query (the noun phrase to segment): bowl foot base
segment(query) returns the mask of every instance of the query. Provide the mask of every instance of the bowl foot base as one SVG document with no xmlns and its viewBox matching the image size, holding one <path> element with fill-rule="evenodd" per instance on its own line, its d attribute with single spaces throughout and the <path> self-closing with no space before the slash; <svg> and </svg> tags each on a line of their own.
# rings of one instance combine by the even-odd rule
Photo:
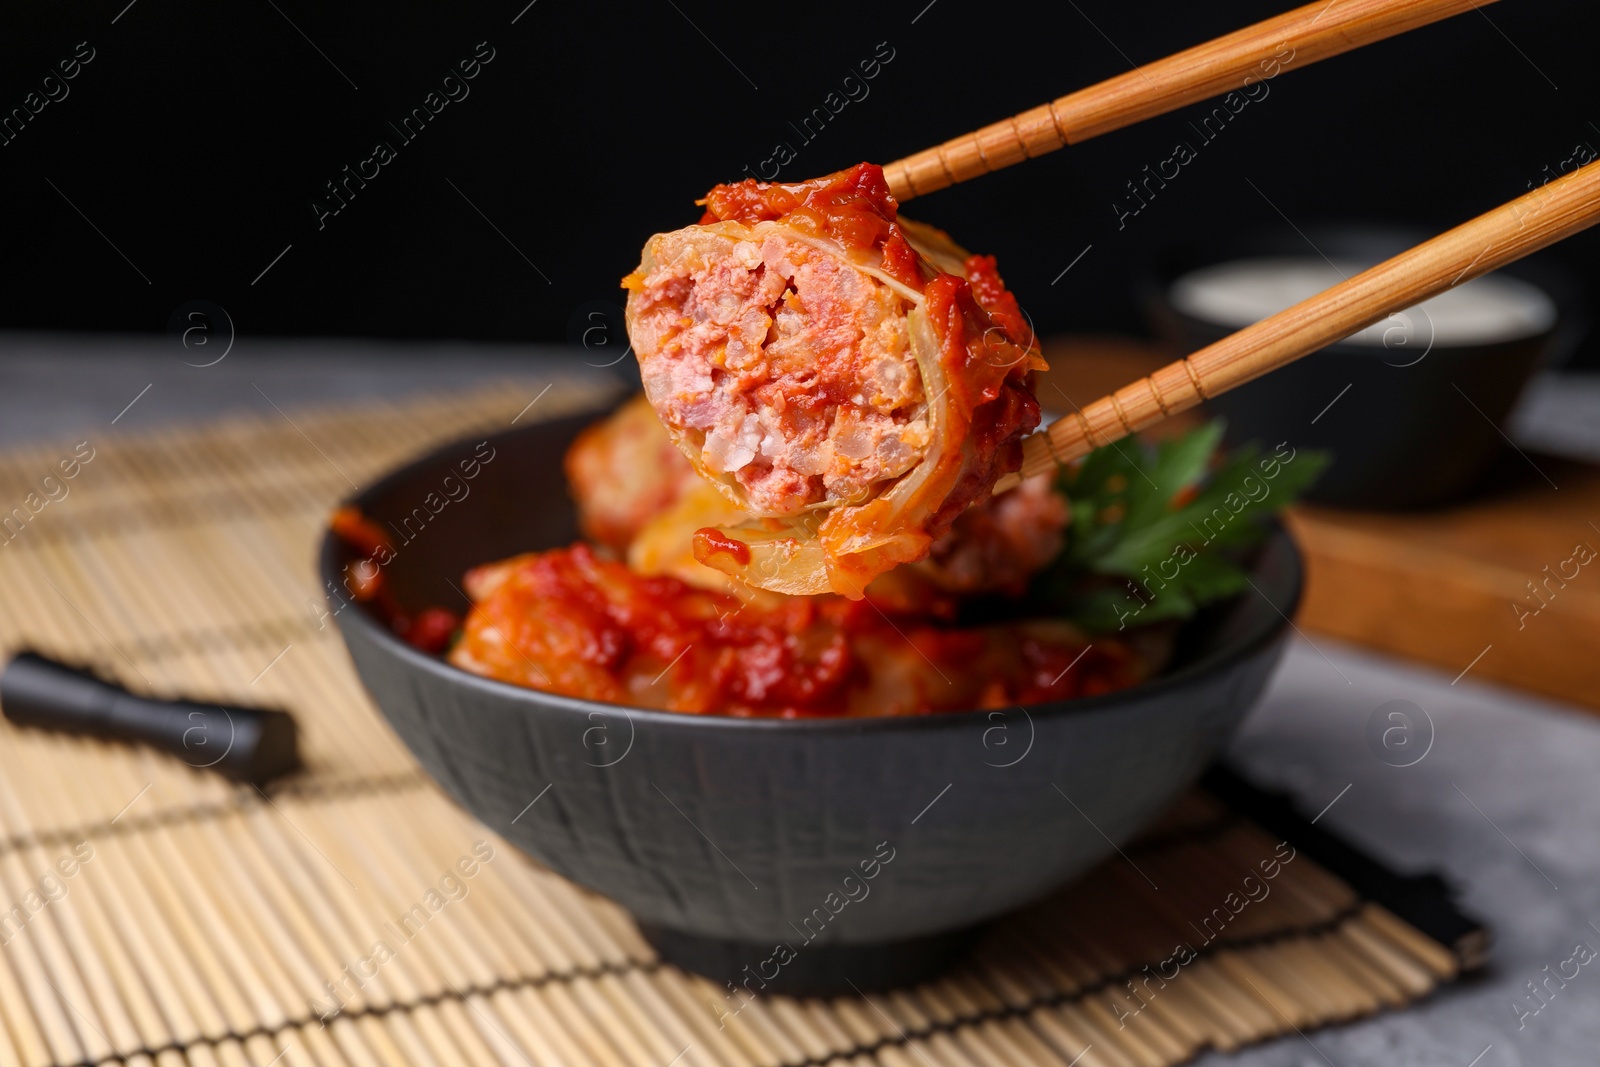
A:
<svg viewBox="0 0 1600 1067">
<path fill-rule="evenodd" d="M 829 996 L 908 986 L 932 978 L 965 956 L 981 929 L 976 927 L 893 942 L 858 944 L 809 944 L 799 938 L 773 944 L 714 939 L 640 923 L 640 931 L 666 962 L 723 984 L 745 989 L 756 995 Z M 743 996 L 729 992 L 729 1011 L 737 1008 Z"/>
</svg>

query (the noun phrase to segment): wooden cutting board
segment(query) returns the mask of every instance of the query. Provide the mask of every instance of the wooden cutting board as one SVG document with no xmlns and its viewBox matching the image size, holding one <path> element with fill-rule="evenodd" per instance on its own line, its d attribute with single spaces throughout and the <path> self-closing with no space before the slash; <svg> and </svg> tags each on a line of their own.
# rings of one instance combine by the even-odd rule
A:
<svg viewBox="0 0 1600 1067">
<path fill-rule="evenodd" d="M 1296 621 L 1302 628 L 1438 667 L 1454 678 L 1499 682 L 1600 710 L 1600 467 L 1532 455 L 1548 482 L 1523 458 L 1509 451 L 1475 496 L 1452 507 L 1420 513 L 1360 513 L 1308 506 L 1295 509 L 1288 520 L 1307 557 L 1307 590 Z M 1084 403 L 1158 367 L 1173 356 L 1160 346 L 1122 338 L 1064 337 L 1044 346 L 1052 367 L 1039 391 L 1046 407 Z"/>
</svg>

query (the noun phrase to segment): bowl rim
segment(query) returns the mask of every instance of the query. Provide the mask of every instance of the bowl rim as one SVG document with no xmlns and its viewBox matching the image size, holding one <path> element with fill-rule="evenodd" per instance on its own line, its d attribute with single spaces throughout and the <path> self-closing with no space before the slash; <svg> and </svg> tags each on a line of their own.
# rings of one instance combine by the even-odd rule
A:
<svg viewBox="0 0 1600 1067">
<path fill-rule="evenodd" d="M 360 602 L 350 599 L 329 613 L 348 643 L 347 627 L 356 627 L 370 644 L 447 684 L 462 685 L 488 696 L 522 705 L 528 710 L 552 707 L 590 721 L 595 714 L 618 716 L 659 728 L 850 734 L 899 730 L 970 727 L 996 713 L 1051 719 L 1089 713 L 1160 695 L 1223 672 L 1285 635 L 1305 591 L 1305 566 L 1302 551 L 1280 518 L 1273 515 L 1263 549 L 1280 544 L 1285 547 L 1291 593 L 1286 604 L 1278 605 L 1256 590 L 1279 618 L 1257 625 L 1238 642 L 1176 670 L 1113 692 L 1030 705 L 894 716 L 824 716 L 791 718 L 692 713 L 608 703 L 521 686 L 468 672 L 405 642 Z M 470 440 L 483 438 L 477 434 L 449 440 L 393 469 L 366 488 L 342 499 L 340 506 L 362 507 L 365 500 L 383 493 L 423 466 L 458 452 Z M 329 526 L 324 532 L 318 555 L 318 569 L 325 599 L 333 606 L 329 591 L 339 587 L 342 575 L 338 562 L 343 543 Z M 490 435 L 491 439 L 532 432 L 552 424 L 599 418 L 614 408 L 614 402 Z"/>
</svg>

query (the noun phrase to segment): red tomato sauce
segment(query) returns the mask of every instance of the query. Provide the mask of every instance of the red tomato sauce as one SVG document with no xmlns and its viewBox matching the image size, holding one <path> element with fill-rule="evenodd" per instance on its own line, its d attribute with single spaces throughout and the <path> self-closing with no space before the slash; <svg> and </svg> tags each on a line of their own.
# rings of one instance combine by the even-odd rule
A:
<svg viewBox="0 0 1600 1067">
<path fill-rule="evenodd" d="M 741 566 L 749 565 L 751 557 L 749 545 L 726 535 L 714 528 L 706 527 L 695 532 L 694 539 L 694 549 L 697 560 L 717 554 L 727 554 L 734 562 Z"/>
<path fill-rule="evenodd" d="M 781 219 L 788 224 L 831 237 L 848 248 L 881 250 L 886 274 L 920 292 L 926 280 L 918 266 L 918 258 L 897 226 L 898 206 L 879 166 L 862 162 L 841 172 L 798 183 L 767 183 L 752 179 L 715 186 L 700 203 L 706 208 L 701 224 L 732 220 L 748 224 Z"/>
<path fill-rule="evenodd" d="M 384 568 L 397 555 L 387 532 L 352 507 L 341 507 L 334 512 L 330 522 L 331 529 L 358 555 L 344 567 L 344 588 L 355 601 L 368 604 L 397 635 L 424 652 L 440 654 L 446 650 L 462 622 L 462 616 L 443 607 L 429 606 L 413 614 L 402 608 L 388 588 Z"/>
<path fill-rule="evenodd" d="M 965 628 L 946 625 L 926 615 L 886 612 L 871 600 L 853 601 L 833 596 L 776 598 L 758 601 L 696 588 L 671 577 L 644 577 L 580 543 L 487 565 L 468 573 L 465 587 L 476 602 L 449 657 L 456 666 L 507 682 L 598 701 L 684 712 L 784 718 L 904 714 L 1004 708 L 1109 691 L 1135 683 L 1142 675 L 1138 659 L 1115 640 L 1097 639 L 1092 646 L 1065 624 L 1024 623 Z"/>
</svg>

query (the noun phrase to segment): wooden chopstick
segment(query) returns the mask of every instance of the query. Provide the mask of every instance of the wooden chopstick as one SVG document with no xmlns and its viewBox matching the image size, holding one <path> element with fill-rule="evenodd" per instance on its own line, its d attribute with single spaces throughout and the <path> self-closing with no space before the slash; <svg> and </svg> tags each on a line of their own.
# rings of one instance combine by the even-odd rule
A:
<svg viewBox="0 0 1600 1067">
<path fill-rule="evenodd" d="M 1284 70 L 1295 69 L 1493 2 L 1489 0 L 1319 0 L 1136 69 L 889 164 L 883 169 L 892 193 L 902 202 L 1193 103 L 1268 80 Z"/>
<path fill-rule="evenodd" d="M 1064 417 L 1024 441 L 1021 472 L 1001 478 L 994 491 L 1003 492 L 1023 479 L 1084 456 L 1094 448 L 1119 439 L 1351 335 L 1380 320 L 1563 239 L 1600 221 L 1600 161 L 1583 167 L 1350 278 L 1317 295 L 1216 342 Z"/>
</svg>

